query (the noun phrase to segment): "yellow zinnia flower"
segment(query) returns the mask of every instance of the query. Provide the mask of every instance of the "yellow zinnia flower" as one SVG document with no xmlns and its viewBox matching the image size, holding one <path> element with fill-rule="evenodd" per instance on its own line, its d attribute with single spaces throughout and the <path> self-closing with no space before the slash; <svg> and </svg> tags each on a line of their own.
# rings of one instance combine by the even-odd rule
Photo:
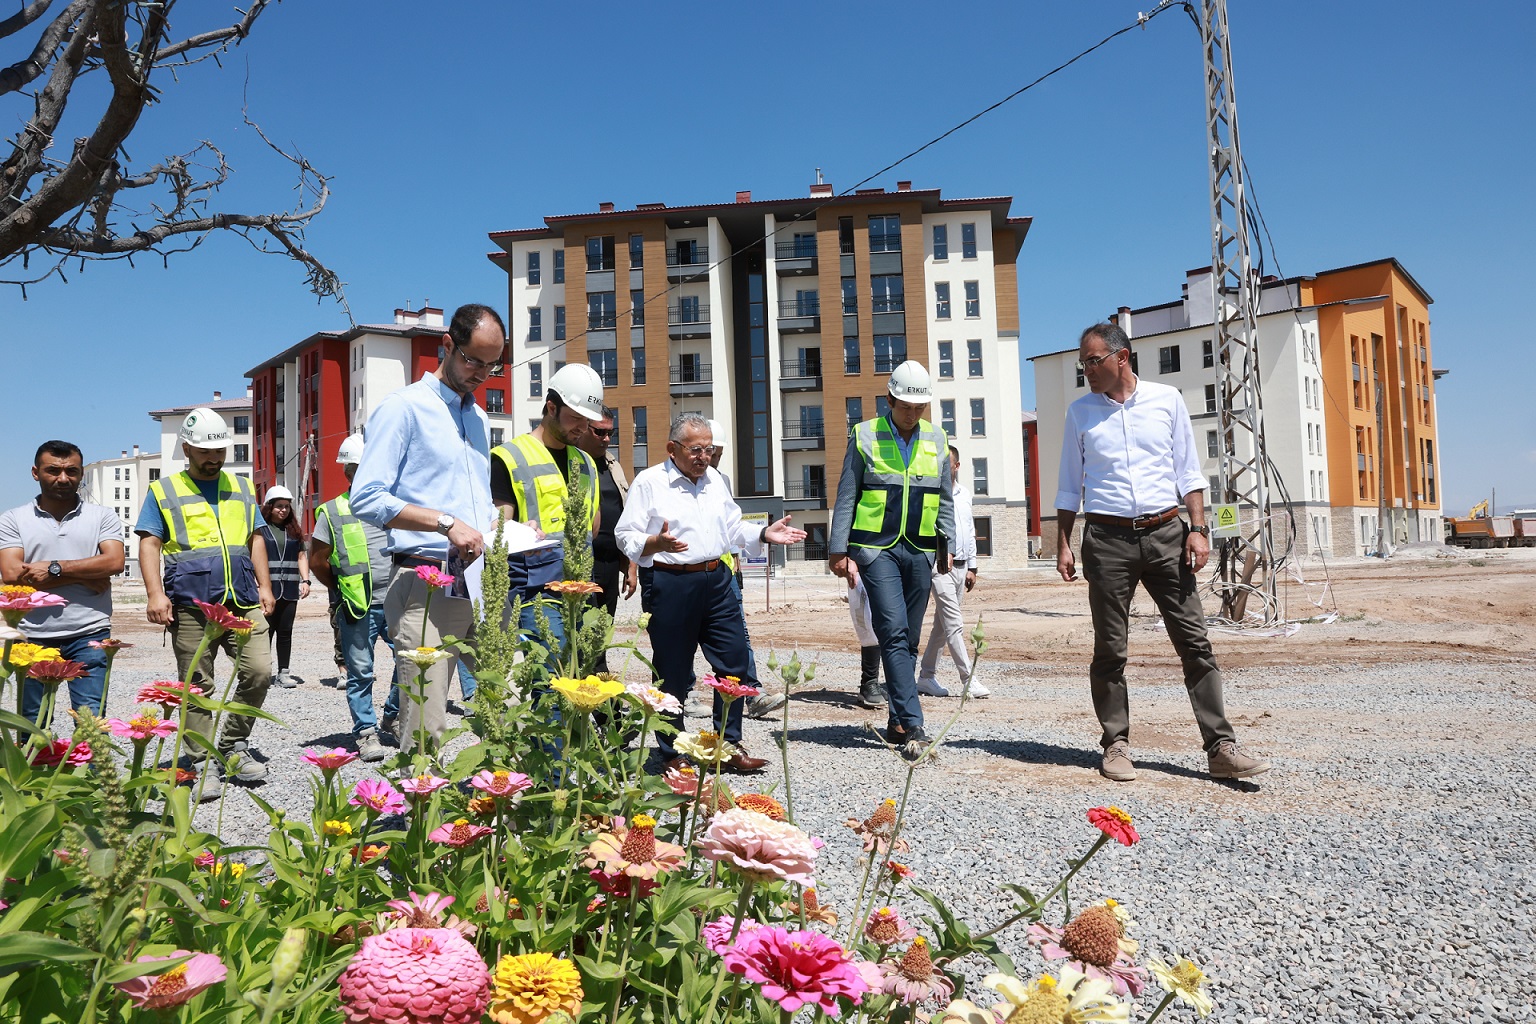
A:
<svg viewBox="0 0 1536 1024">
<path fill-rule="evenodd" d="M 1147 966 L 1164 990 L 1195 1009 L 1201 1019 L 1213 1012 L 1213 1000 L 1203 989 L 1208 980 L 1197 964 L 1186 958 L 1179 958 L 1171 967 L 1159 959 L 1149 959 Z"/>
<path fill-rule="evenodd" d="M 550 685 L 556 690 L 574 707 L 585 712 L 590 712 L 626 691 L 624 685 L 618 681 L 605 679 L 592 675 L 583 679 L 559 678 L 552 681 Z"/>
<path fill-rule="evenodd" d="M 350 822 L 343 820 L 328 820 L 324 822 L 323 829 L 324 833 L 331 836 L 347 836 L 351 835 L 353 830 Z"/>
<path fill-rule="evenodd" d="M 64 660 L 59 649 L 26 642 L 12 644 L 9 661 L 12 665 L 18 667 L 26 667 L 37 663 Z"/>
<path fill-rule="evenodd" d="M 505 956 L 498 962 L 493 975 L 493 995 L 486 1012 L 498 1024 L 540 1024 L 556 1012 L 563 1012 L 574 1018 L 579 1015 L 584 994 L 579 973 L 569 961 L 541 952 Z"/>
<path fill-rule="evenodd" d="M 719 734 L 709 731 L 704 731 L 697 733 L 681 732 L 673 740 L 675 750 L 698 764 L 704 765 L 713 764 L 717 756 L 724 762 L 739 752 L 737 747 L 721 738 Z"/>
</svg>

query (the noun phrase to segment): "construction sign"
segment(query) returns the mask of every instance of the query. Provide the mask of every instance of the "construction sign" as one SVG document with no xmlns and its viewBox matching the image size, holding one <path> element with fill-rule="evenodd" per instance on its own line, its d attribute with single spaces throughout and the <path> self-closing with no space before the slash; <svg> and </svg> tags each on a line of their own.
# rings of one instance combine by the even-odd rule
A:
<svg viewBox="0 0 1536 1024">
<path fill-rule="evenodd" d="M 1240 536 L 1238 517 L 1238 506 L 1234 504 L 1218 504 L 1212 506 L 1212 527 L 1211 534 L 1212 538 L 1235 538 Z"/>
</svg>

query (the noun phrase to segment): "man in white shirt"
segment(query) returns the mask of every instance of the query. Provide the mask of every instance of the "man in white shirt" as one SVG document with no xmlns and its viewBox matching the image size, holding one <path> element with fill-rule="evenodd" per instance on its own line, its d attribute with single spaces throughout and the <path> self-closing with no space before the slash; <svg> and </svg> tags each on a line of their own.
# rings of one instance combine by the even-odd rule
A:
<svg viewBox="0 0 1536 1024">
<path fill-rule="evenodd" d="M 1080 504 L 1084 507 L 1083 563 L 1095 633 L 1095 647 L 1090 673 L 1093 702 L 1102 727 L 1102 775 L 1114 781 L 1132 781 L 1137 775 L 1130 753 L 1128 696 L 1124 673 L 1127 657 L 1129 607 L 1137 584 L 1142 584 L 1160 609 L 1169 636 L 1183 664 L 1184 678 L 1213 778 L 1246 778 L 1268 771 L 1270 764 L 1241 753 L 1223 708 L 1222 681 L 1206 631 L 1196 577 L 1209 556 L 1209 527 L 1205 524 L 1204 477 L 1187 408 L 1178 389 L 1138 379 L 1131 370 L 1127 335 L 1115 324 L 1103 323 L 1088 328 L 1081 336 L 1079 365 L 1092 393 L 1075 400 L 1067 410 L 1056 507 L 1058 518 L 1058 571 L 1065 582 L 1076 580 L 1076 565 L 1069 541 Z M 1179 516 L 1180 501 L 1188 510 L 1189 526 Z"/>
<path fill-rule="evenodd" d="M 700 647 L 715 674 L 737 676 L 745 686 L 757 686 L 740 602 L 731 571 L 720 556 L 736 550 L 760 556 L 766 542 L 787 545 L 804 540 L 805 532 L 790 525 L 789 515 L 757 532 L 745 524 L 722 475 L 709 464 L 715 448 L 707 419 L 685 413 L 674 420 L 668 442 L 669 460 L 638 473 L 630 488 L 623 513 L 615 527 L 615 538 L 623 554 L 638 565 L 643 610 L 651 615 L 648 627 L 655 669 L 662 679 L 662 688 L 683 703 L 692 687 L 694 655 Z M 722 724 L 722 702 L 717 692 L 714 703 L 714 729 L 740 749 L 742 700 L 732 702 L 728 719 Z M 732 772 L 756 772 L 767 762 L 741 751 L 723 763 Z M 669 736 L 657 734 L 659 756 L 669 767 L 679 760 Z M 682 715 L 666 716 L 677 729 L 683 726 Z"/>
<path fill-rule="evenodd" d="M 950 696 L 950 691 L 936 680 L 937 664 L 941 650 L 947 645 L 959 675 L 962 692 L 968 687 L 971 698 L 986 698 L 991 691 L 973 679 L 961 609 L 962 596 L 974 588 L 977 578 L 977 556 L 971 491 L 959 482 L 960 460 L 957 447 L 951 443 L 948 450 L 951 474 L 956 530 L 953 566 L 949 572 L 943 572 L 936 564 L 933 571 L 932 589 L 935 611 L 932 629 L 926 644 L 916 684 L 919 694 L 942 697 Z"/>
</svg>

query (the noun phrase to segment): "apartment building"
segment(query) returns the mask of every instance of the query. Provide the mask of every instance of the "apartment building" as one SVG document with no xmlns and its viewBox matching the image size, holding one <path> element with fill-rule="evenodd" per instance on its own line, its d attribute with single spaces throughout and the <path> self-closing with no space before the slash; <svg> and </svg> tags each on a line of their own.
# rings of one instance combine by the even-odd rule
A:
<svg viewBox="0 0 1536 1024">
<path fill-rule="evenodd" d="M 545 217 L 541 227 L 493 232 L 491 260 L 508 274 L 511 411 L 521 430 L 539 416 L 545 380 L 567 361 L 586 361 L 600 373 L 618 429 L 613 441 L 630 473 L 663 460 L 670 421 L 692 411 L 722 423 L 727 451 L 723 465 L 745 510 L 792 514 L 809 538 L 789 551 L 789 559 L 818 564 L 826 558 L 829 517 L 851 425 L 884 412 L 890 370 L 910 357 L 925 364 L 934 378 L 935 400 L 929 416 L 947 432 L 962 454 L 962 479 L 975 491 L 979 548 L 998 565 L 1024 565 L 1028 536 L 1024 455 L 1015 425 L 1020 422 L 1016 256 L 1031 219 L 1009 216 L 1011 197 L 950 199 L 902 180 L 892 192 L 878 187 L 836 196 L 830 184 L 812 185 L 808 198 L 759 200 L 741 191 L 731 203 L 676 206 L 650 202 L 623 211 L 606 202 L 595 212 Z"/>
<path fill-rule="evenodd" d="M 252 476 L 252 401 L 249 388 L 243 397 L 225 399 L 221 391 L 214 390 L 212 400 L 151 411 L 147 414 L 157 422 L 160 438 L 159 468 L 161 476 L 169 476 L 184 470 L 187 464 L 178 435 L 186 415 L 195 408 L 204 407 L 219 413 L 229 426 L 233 435 L 233 443 L 224 466 L 225 471 L 248 477 Z"/>
<path fill-rule="evenodd" d="M 1274 469 L 1272 495 L 1277 545 L 1291 540 L 1300 554 L 1357 555 L 1376 553 L 1383 544 L 1442 540 L 1433 384 L 1438 372 L 1431 369 L 1428 306 L 1433 300 L 1394 258 L 1285 279 L 1267 278 L 1260 283 L 1259 352 L 1266 448 Z M 1112 317 L 1131 338 L 1132 363 L 1138 375 L 1182 390 L 1215 495 L 1220 454 L 1213 294 L 1209 267 L 1188 271 L 1180 300 L 1137 309 L 1122 306 Z M 1040 476 L 1047 494 L 1055 493 L 1066 405 L 1087 391 L 1074 347 L 1034 357 L 1039 435 Z M 1042 528 L 1047 551 L 1056 544 L 1054 509 L 1044 509 Z"/>
<path fill-rule="evenodd" d="M 162 453 L 143 451 L 135 444 L 131 450 L 121 450 L 120 456 L 91 462 L 84 466 L 80 493 L 83 500 L 109 508 L 120 518 L 126 554 L 125 575 L 138 579 L 137 559 L 138 537 L 133 531 L 150 483 L 161 478 Z"/>
<path fill-rule="evenodd" d="M 318 505 L 348 488 L 342 467 L 335 462 L 340 443 L 350 434 L 361 430 L 380 401 L 392 392 L 438 369 L 440 343 L 446 331 L 443 310 L 426 304 L 420 310 L 395 309 L 393 323 L 361 324 L 345 330 L 318 331 L 247 371 L 253 398 L 252 473 L 259 496 L 278 483 L 291 489 L 309 530 Z M 505 371 L 490 377 L 475 395 L 488 414 L 492 445 L 511 435 Z"/>
</svg>

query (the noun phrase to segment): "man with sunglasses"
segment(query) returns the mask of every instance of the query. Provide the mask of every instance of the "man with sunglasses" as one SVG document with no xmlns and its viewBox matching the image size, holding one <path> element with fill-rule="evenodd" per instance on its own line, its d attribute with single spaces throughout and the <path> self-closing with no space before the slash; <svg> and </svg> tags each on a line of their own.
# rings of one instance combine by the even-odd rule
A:
<svg viewBox="0 0 1536 1024">
<path fill-rule="evenodd" d="M 391 638 L 406 648 L 438 645 L 446 635 L 468 641 L 473 633 L 472 601 L 447 589 L 429 598 L 430 588 L 415 571 L 423 566 L 444 569 L 451 547 L 469 564 L 485 552 L 484 531 L 493 523 L 489 487 L 489 431 L 486 413 L 475 401 L 475 391 L 505 364 L 507 342 L 502 318 L 488 306 L 469 303 L 456 310 L 441 341 L 439 369 L 384 398 L 364 427 L 367 442 L 352 482 L 351 507 L 357 518 L 387 530 L 391 572 L 383 605 Z M 416 664 L 400 657 L 395 668 L 404 699 L 399 733 L 402 747 L 410 752 L 423 734 L 439 741 L 446 727 L 447 687 L 454 671 L 454 658 L 445 659 L 427 669 L 424 704 L 409 697 L 418 690 Z"/>
<path fill-rule="evenodd" d="M 615 431 L 615 420 L 605 412 L 604 417 L 593 423 L 587 434 L 576 444 L 596 462 L 599 499 L 597 528 L 593 536 L 593 563 L 592 580 L 603 588 L 602 593 L 589 596 L 589 605 L 605 609 L 611 617 L 615 615 L 620 594 L 627 600 L 634 594 L 637 586 L 636 568 L 617 546 L 614 529 L 622 513 L 629 486 L 627 478 L 611 445 Z M 608 671 L 607 651 L 598 657 L 597 669 Z"/>
<path fill-rule="evenodd" d="M 1065 582 L 1077 579 L 1070 539 L 1080 504 L 1084 507 L 1083 566 L 1096 639 L 1090 674 L 1093 703 L 1102 728 L 1102 776 L 1122 783 L 1137 778 L 1130 752 L 1128 694 L 1124 673 L 1127 657 L 1129 608 L 1138 582 L 1143 585 L 1160 610 L 1169 637 L 1182 661 L 1184 678 L 1213 778 L 1245 778 L 1267 772 L 1270 764 L 1239 752 L 1232 727 L 1224 712 L 1223 683 L 1208 637 L 1196 576 L 1209 557 L 1209 529 L 1205 522 L 1205 479 L 1187 408 L 1179 389 L 1139 379 L 1131 368 L 1128 335 L 1114 323 L 1097 323 L 1080 336 L 1080 367 L 1091 393 L 1074 401 L 1067 410 L 1057 496 L 1058 572 Z M 1179 514 L 1181 503 L 1188 513 L 1188 526 Z"/>
</svg>

